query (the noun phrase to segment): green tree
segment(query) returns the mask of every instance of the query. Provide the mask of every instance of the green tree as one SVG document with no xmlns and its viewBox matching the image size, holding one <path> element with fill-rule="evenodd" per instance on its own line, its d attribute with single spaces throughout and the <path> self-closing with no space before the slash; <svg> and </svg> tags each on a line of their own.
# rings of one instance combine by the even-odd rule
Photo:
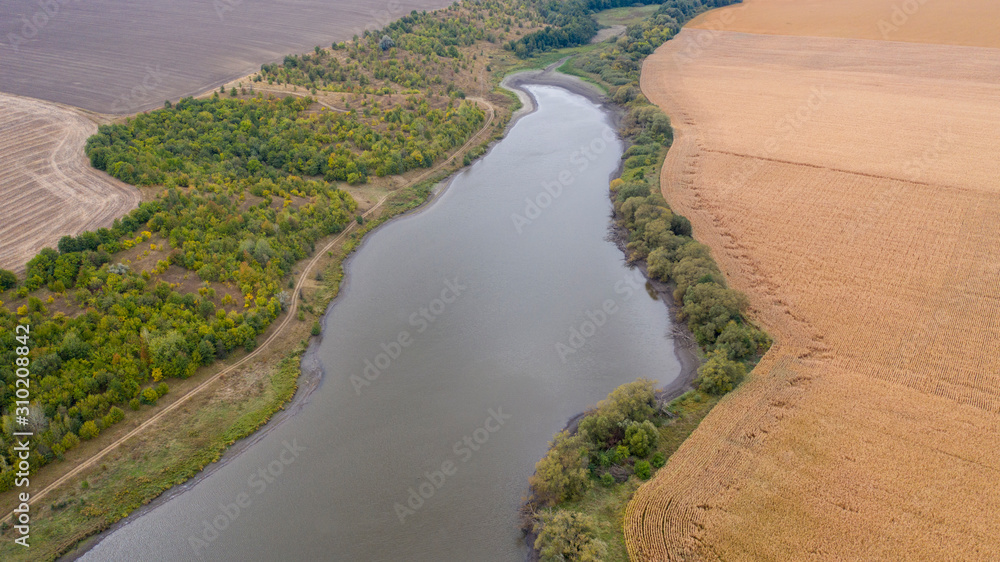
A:
<svg viewBox="0 0 1000 562">
<path fill-rule="evenodd" d="M 18 281 L 16 275 L 12 272 L 4 269 L 0 269 L 0 291 L 6 290 L 12 288 L 16 286 Z"/>
<path fill-rule="evenodd" d="M 748 324 L 730 321 L 715 341 L 715 349 L 724 351 L 730 360 L 739 361 L 745 361 L 767 350 L 771 344 L 770 338 L 763 332 Z"/>
<path fill-rule="evenodd" d="M 71 432 L 65 434 L 60 442 L 64 450 L 68 450 L 78 445 L 80 441 L 77 435 Z M 95 427 L 96 430 L 96 424 Z"/>
<path fill-rule="evenodd" d="M 598 527 L 592 516 L 572 511 L 559 511 L 555 513 L 545 514 L 535 526 L 535 530 L 538 534 L 534 546 L 539 551 L 542 562 L 568 561 L 591 562 L 601 562 L 607 555 L 607 545 L 598 538 Z"/>
<path fill-rule="evenodd" d="M 640 423 L 650 419 L 656 410 L 655 382 L 644 378 L 619 386 L 605 399 L 599 402 L 595 410 L 583 418 L 579 425 L 579 433 L 598 449 L 603 449 L 613 442 L 623 438 L 626 425 L 630 422 Z"/>
<path fill-rule="evenodd" d="M 694 382 L 698 389 L 706 393 L 716 395 L 722 395 L 731 391 L 746 376 L 746 365 L 730 360 L 723 351 L 717 350 L 710 354 L 708 361 L 698 369 L 698 376 Z"/>
<path fill-rule="evenodd" d="M 147 388 L 141 392 L 141 401 L 146 404 L 151 405 L 155 405 L 159 397 L 159 395 L 155 388 Z"/>
<path fill-rule="evenodd" d="M 90 354 L 91 346 L 80 337 L 75 330 L 66 333 L 63 338 L 62 343 L 59 349 L 59 356 L 62 360 L 67 361 L 74 359 L 81 359 L 85 358 Z"/>
<path fill-rule="evenodd" d="M 552 505 L 562 501 L 568 501 L 579 497 L 589 486 L 590 481 L 587 468 L 589 456 L 589 449 L 580 434 L 571 436 L 564 430 L 555 437 L 546 456 L 536 464 L 536 473 L 529 479 L 533 496 L 543 504 Z"/>
<path fill-rule="evenodd" d="M 123 410 L 117 406 L 113 406 L 109 411 L 103 418 L 105 426 L 110 426 L 120 422 L 124 419 L 125 415 Z"/>
<path fill-rule="evenodd" d="M 663 467 L 666 463 L 666 459 L 665 455 L 661 452 L 655 452 L 650 461 L 651 466 L 658 469 Z"/>
<path fill-rule="evenodd" d="M 89 440 L 95 437 L 99 434 L 99 430 L 94 421 L 86 421 L 81 427 L 79 431 L 79 435 L 81 439 L 85 440 Z"/>
<path fill-rule="evenodd" d="M 647 420 L 641 423 L 634 422 L 629 424 L 625 432 L 625 442 L 632 453 L 639 458 L 645 458 L 656 446 L 658 441 L 659 435 L 658 431 L 651 421 Z"/>
<path fill-rule="evenodd" d="M 634 467 L 634 471 L 637 477 L 643 480 L 648 480 L 651 476 L 651 470 L 650 463 L 644 460 L 640 460 L 635 463 Z"/>
<path fill-rule="evenodd" d="M 714 344 L 718 336 L 731 321 L 740 321 L 741 313 L 746 305 L 745 297 L 736 291 L 722 287 L 713 281 L 694 284 L 684 295 L 684 305 L 682 309 L 683 316 L 687 318 L 689 327 L 700 345 L 705 346 L 710 346 Z"/>
<path fill-rule="evenodd" d="M 190 361 L 186 339 L 174 330 L 165 334 L 150 337 L 148 345 L 152 367 L 161 369 L 164 376 L 169 377 L 178 377 L 187 375 L 187 368 Z"/>
</svg>

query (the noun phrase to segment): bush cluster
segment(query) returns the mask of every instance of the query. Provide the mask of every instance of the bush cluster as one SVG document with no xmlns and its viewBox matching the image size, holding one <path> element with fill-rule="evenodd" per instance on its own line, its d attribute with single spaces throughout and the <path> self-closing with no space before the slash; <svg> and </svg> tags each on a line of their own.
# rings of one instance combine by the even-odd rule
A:
<svg viewBox="0 0 1000 562">
<path fill-rule="evenodd" d="M 626 475 L 633 471 L 633 464 L 649 456 L 657 446 L 660 434 L 657 426 L 659 410 L 653 381 L 640 379 L 619 387 L 582 418 L 574 435 L 564 431 L 555 437 L 546 456 L 536 464 L 536 472 L 530 480 L 533 500 L 540 505 L 552 505 L 577 499 L 589 488 L 595 479 L 608 486 L 615 482 L 614 472 Z"/>
</svg>

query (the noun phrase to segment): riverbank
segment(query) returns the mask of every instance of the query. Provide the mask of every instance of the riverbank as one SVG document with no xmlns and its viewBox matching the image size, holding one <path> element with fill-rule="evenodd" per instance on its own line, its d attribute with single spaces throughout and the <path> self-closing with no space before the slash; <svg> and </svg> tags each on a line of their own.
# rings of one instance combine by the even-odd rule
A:
<svg viewBox="0 0 1000 562">
<path fill-rule="evenodd" d="M 675 213 L 653 187 L 659 184 L 659 174 L 673 137 L 669 119 L 643 97 L 639 88 L 639 64 L 624 72 L 617 70 L 615 58 L 637 56 L 640 63 L 650 45 L 633 37 L 659 37 L 659 43 L 670 39 L 674 33 L 662 18 L 641 21 L 642 34 L 630 33 L 626 42 L 618 41 L 615 55 L 594 49 L 576 55 L 571 64 L 575 72 L 594 82 L 615 75 L 614 85 L 605 82 L 610 98 L 617 102 L 624 117 L 620 131 L 628 145 L 618 177 L 609 185 L 614 208 L 612 236 L 627 261 L 640 269 L 648 281 L 647 289 L 663 300 L 673 321 L 681 323 L 674 328 L 675 351 L 683 371 L 676 381 L 656 394 L 660 409 L 668 404 L 669 419 L 656 418 L 660 435 L 667 443 L 653 469 L 660 468 L 724 394 L 737 385 L 771 344 L 769 338 L 745 319 L 741 294 L 729 289 L 706 247 L 695 242 L 689 220 Z M 608 560 L 629 560 L 623 528 L 626 505 L 651 473 L 644 454 L 629 458 L 629 448 L 624 448 L 625 462 L 607 460 L 614 450 L 602 451 L 609 445 L 621 444 L 622 435 L 601 436 L 601 422 L 577 416 L 567 426 L 567 433 L 556 437 L 547 457 L 539 462 L 529 499 L 522 511 L 528 544 L 533 547 L 528 560 L 538 560 L 541 548 L 570 555 L 587 543 L 606 554 Z M 570 529 L 559 535 L 571 538 L 572 546 L 551 535 L 536 547 L 537 531 L 558 517 L 570 517 Z M 568 477 L 581 472 L 589 475 L 579 485 L 584 491 L 574 490 L 552 495 L 553 470 Z M 589 450 L 589 458 L 581 462 L 568 452 L 582 438 Z M 708 355 L 711 377 L 692 385 L 697 378 L 703 352 Z M 573 435 L 580 424 L 588 422 L 594 431 Z M 607 481 L 609 464 L 618 471 L 612 481 Z M 656 8 L 657 15 L 670 6 Z"/>
<path fill-rule="evenodd" d="M 87 559 L 128 558 L 156 550 L 176 558 L 186 553 L 183 541 L 205 517 L 211 522 L 217 498 L 224 500 L 247 473 L 267 464 L 283 439 L 295 437 L 309 450 L 281 480 L 281 493 L 255 497 L 253 507 L 214 542 L 207 558 L 251 547 L 262 559 L 280 551 L 291 557 L 335 543 L 344 559 L 398 559 L 400 553 L 417 552 L 416 560 L 449 560 L 451 549 L 465 548 L 476 559 L 517 560 L 525 555 L 515 519 L 524 479 L 551 435 L 571 415 L 639 373 L 675 374 L 677 367 L 670 347 L 642 353 L 671 330 L 659 304 L 645 294 L 642 280 L 630 282 L 633 298 L 615 292 L 616 283 L 637 277 L 623 266 L 620 251 L 607 238 L 606 180 L 619 163 L 621 144 L 613 140 L 578 180 L 579 189 L 565 197 L 521 236 L 511 227 L 510 216 L 552 171 L 562 169 L 582 139 L 607 135 L 607 116 L 592 104 L 559 88 L 527 86 L 539 102 L 538 111 L 525 117 L 480 161 L 460 175 L 433 203 L 365 238 L 346 266 L 349 278 L 330 313 L 320 356 L 329 375 L 310 398 L 310 405 L 197 487 L 105 538 Z M 622 309 L 614 321 L 566 363 L 552 347 L 582 309 L 615 297 Z M 407 504 L 407 489 L 427 466 L 450 458 L 461 468 L 452 480 L 401 526 L 392 502 Z M 465 463 L 454 455 L 449 436 L 471 435 L 489 409 L 515 416 Z M 435 323 L 423 333 L 407 322 L 407 314 L 428 306 L 441 290 L 442 276 L 462 284 L 462 297 L 443 306 L 431 303 Z M 403 329 L 415 343 L 388 364 L 376 355 Z M 260 518 L 286 521 L 286 533 L 266 545 L 258 543 Z M 427 527 L 448 529 L 453 541 L 423 532 Z M 475 525 L 481 528 L 472 546 L 459 547 Z M 559 300 L 551 298 L 575 280 L 574 291 Z M 378 365 L 382 373 L 362 372 L 366 359 Z M 354 387 L 363 373 L 373 384 Z"/>
<path fill-rule="evenodd" d="M 322 326 L 341 291 L 345 289 L 347 265 L 368 234 L 397 217 L 408 214 L 414 209 L 421 208 L 438 193 L 432 186 L 445 184 L 445 180 L 464 168 L 457 158 L 478 146 L 488 146 L 497 140 L 499 133 L 491 133 L 491 128 L 498 118 L 496 107 L 484 100 L 478 100 L 489 108 L 489 117 L 480 130 L 442 162 L 410 179 L 406 187 L 398 188 L 361 215 L 366 219 L 360 227 L 354 222 L 332 242 L 317 252 L 310 262 L 301 268 L 300 282 L 314 279 L 313 273 L 319 270 L 309 298 L 303 297 L 311 314 L 317 308 L 324 311 L 318 315 L 317 321 Z M 291 394 L 278 402 L 275 412 L 250 430 L 232 440 L 210 465 L 200 467 L 194 475 L 147 502 L 139 509 L 105 529 L 105 536 L 189 490 L 231 462 L 305 408 L 312 394 L 322 382 L 325 374 L 316 353 L 322 341 L 324 328 L 319 335 L 303 340 L 300 349 L 280 361 L 296 360 L 296 376 L 291 377 L 294 384 Z M 73 560 L 81 557 L 100 542 L 100 536 L 78 545 L 68 559 Z M 297 285 L 294 295 L 299 295 L 302 287 Z M 301 323 L 299 332 L 306 329 L 306 323 Z M 293 308 L 288 315 L 289 319 L 296 313 Z M 319 268 L 313 266 L 321 261 Z"/>
<path fill-rule="evenodd" d="M 679 322 L 681 309 L 674 298 L 674 285 L 659 280 L 649 274 L 645 260 L 640 260 L 630 265 L 641 272 L 646 282 L 646 291 L 662 303 L 672 325 L 671 338 L 675 355 L 680 365 L 680 369 L 676 377 L 669 382 L 658 387 L 656 393 L 657 402 L 664 407 L 672 404 L 684 394 L 694 389 L 692 385 L 702 361 L 694 336 L 686 323 Z M 522 90 L 523 86 L 534 84 L 559 87 L 581 96 L 600 106 L 616 130 L 620 129 L 629 108 L 610 102 L 600 89 L 576 76 L 560 73 L 557 69 L 565 63 L 566 57 L 540 70 L 522 71 L 505 78 L 500 84 L 516 92 L 529 112 L 533 109 L 535 101 L 529 92 Z M 676 448 L 711 408 L 715 401 L 711 400 L 684 418 L 685 424 L 680 424 L 668 430 L 677 434 L 667 440 Z M 626 247 L 629 237 L 629 231 L 616 220 L 608 225 L 611 239 L 622 253 L 624 258 L 628 259 L 629 253 Z M 527 551 L 526 562 L 537 562 L 540 558 L 540 550 L 534 547 L 538 535 L 534 526 L 523 527 Z M 562 431 L 570 435 L 576 435 L 580 423 L 591 410 L 586 410 L 568 419 Z M 527 520 L 531 520 L 534 508 L 529 503 L 522 506 L 522 515 Z M 621 177 L 624 161 L 618 165 L 608 180 Z M 625 137 L 626 150 L 634 139 Z M 631 489 L 625 497 L 630 497 L 635 489 Z M 611 214 L 612 219 L 618 219 L 617 215 Z M 615 192 L 610 192 L 613 201 Z M 662 163 L 663 154 L 658 162 Z"/>
<path fill-rule="evenodd" d="M 70 473 L 33 495 L 33 500 L 39 500 L 50 491 L 62 491 L 62 496 L 52 503 L 52 514 L 66 513 L 66 507 L 90 505 L 91 523 L 75 529 L 49 529 L 46 516 L 33 521 L 33 532 L 46 536 L 60 537 L 39 550 L 57 556 L 84 538 L 109 527 L 100 515 L 111 509 L 118 526 L 127 524 L 125 517 L 136 507 L 143 506 L 137 516 L 187 490 L 238 456 L 304 407 L 311 393 L 321 381 L 322 374 L 318 364 L 307 360 L 299 378 L 301 349 L 289 356 L 282 352 L 309 338 L 309 323 L 295 320 L 295 303 L 299 301 L 310 317 L 317 306 L 323 309 L 339 290 L 339 277 L 328 272 L 339 268 L 341 260 L 355 248 L 362 235 L 390 217 L 414 207 L 415 199 L 408 193 L 446 168 L 452 173 L 462 167 L 461 156 L 493 139 L 498 109 L 482 99 L 488 109 L 489 118 L 475 135 L 443 161 L 426 171 L 409 174 L 408 187 L 397 188 L 363 213 L 369 219 L 361 229 L 353 220 L 344 232 L 318 244 L 317 252 L 296 267 L 293 307 L 280 325 L 275 325 L 265 333 L 266 340 L 257 350 L 213 375 L 211 369 L 204 369 L 205 374 L 184 380 L 190 390 L 179 384 L 181 394 L 162 401 L 164 408 L 154 410 L 155 415 L 92 457 L 84 457 Z M 161 464 L 171 467 L 157 478 L 148 478 L 127 492 L 132 499 L 126 500 L 118 493 L 108 507 L 97 507 L 105 501 L 91 496 L 103 486 L 121 478 L 134 478 L 129 467 Z M 186 415 L 197 402 L 198 416 L 167 429 L 149 425 L 170 410 L 180 407 Z M 126 439 L 133 440 L 133 451 L 145 451 L 148 444 L 163 440 L 186 449 L 184 453 L 171 453 L 162 447 L 142 453 L 140 457 L 116 447 Z M 220 427 L 229 427 L 219 443 L 200 449 L 205 434 L 214 435 Z M 82 480 L 81 490 L 68 489 L 70 475 Z M 247 397 L 259 395 L 267 396 L 263 409 L 257 409 L 256 402 Z M 73 556 L 80 556 L 97 541 L 84 543 Z M 286 362 L 294 359 L 294 374 L 288 378 Z M 186 442 L 176 439 L 176 435 L 199 436 Z M 324 272 L 323 281 L 313 276 L 316 267 Z M 110 431 L 106 437 L 114 438 L 121 433 Z M 73 452 L 87 454 L 86 447 Z M 232 410 L 232 404 L 241 404 L 237 410 Z M 47 482 L 35 475 L 34 481 Z M 159 458 L 150 465 L 153 454 Z M 86 468 L 90 473 L 76 475 Z"/>
<path fill-rule="evenodd" d="M 265 354 L 260 348 L 248 354 L 234 352 L 228 360 L 201 369 L 188 379 L 168 379 L 172 390 L 153 407 L 141 407 L 137 413 L 127 411 L 125 421 L 103 429 L 99 436 L 55 456 L 67 459 L 32 475 L 33 501 L 39 506 L 33 514 L 33 538 L 58 552 L 76 540 L 107 526 L 108 521 L 118 521 L 131 510 L 217 461 L 221 451 L 260 425 L 255 404 L 243 399 L 272 391 L 282 359 L 308 335 L 318 307 L 321 311 L 323 297 L 337 290 L 297 267 L 292 274 L 296 296 L 307 296 L 297 321 L 290 312 L 279 327 L 272 325 L 262 336 L 269 344 L 279 331 L 283 334 Z M 460 73 L 450 67 L 455 53 L 449 53 L 447 65 L 439 64 L 466 91 L 478 91 L 471 87 L 478 82 L 489 99 L 478 99 L 481 107 L 490 108 L 490 122 L 469 143 L 455 150 L 443 163 L 456 169 L 482 154 L 484 148 L 478 144 L 494 137 L 501 122 L 507 122 L 509 99 L 492 91 L 496 83 L 490 73 L 484 81 L 482 70 L 505 68 L 507 59 L 498 43 L 481 41 L 460 48 L 458 57 L 469 62 Z M 374 209 L 374 202 L 404 188 L 408 181 L 425 177 L 417 170 L 401 175 L 389 175 L 374 182 L 378 186 L 343 186 L 360 202 L 358 211 Z M 407 103 L 402 97 L 411 93 L 371 97 L 376 89 L 384 95 L 384 87 L 373 86 L 364 91 L 348 87 L 343 100 L 356 107 L 351 113 L 365 116 Z M 478 100 L 449 84 L 421 89 L 435 111 L 445 111 L 463 99 Z M 182 423 L 192 410 L 204 415 L 207 407 L 219 415 L 206 422 Z M 336 247 L 316 252 L 321 269 L 335 258 Z M 148 424 L 169 412 L 173 433 Z M 320 50 L 324 61 L 344 54 L 344 45 Z M 279 398 L 277 407 L 267 406 L 266 411 L 295 408 L 300 392 L 292 402 Z M 305 390 L 316 387 L 320 373 L 313 372 L 304 379 Z M 284 82 L 292 93 L 301 86 L 285 75 L 278 83 Z M 479 10 L 475 5 L 446 8 L 447 12 Z M 354 234 L 338 243 L 355 248 L 358 238 Z M 224 433 L 222 445 L 199 448 Z M 322 112 L 323 100 L 307 112 L 307 116 Z M 395 52 L 382 55 L 401 59 L 413 53 Z M 446 16 L 442 13 L 421 15 L 422 21 Z M 129 452 L 117 447 L 125 439 L 131 439 Z M 245 94 L 230 91 L 231 98 L 246 99 Z M 50 517 L 67 523 L 50 526 Z M 159 442 L 178 446 L 174 449 L 158 446 Z M 410 208 L 407 201 L 398 201 L 400 207 Z M 222 432 L 234 422 L 236 430 Z M 52 500 L 51 510 L 40 504 Z M 16 503 L 6 502 L 2 507 L 13 508 Z M 304 202 L 297 199 L 288 211 Z M 142 481 L 128 486 L 131 477 Z M 356 51 L 364 45 L 348 44 Z M 187 280 L 186 271 L 175 274 Z M 320 248 L 329 239 L 315 242 Z M 197 398 L 188 393 L 203 391 Z M 438 160 L 444 155 L 437 153 L 432 159 Z M 348 230 L 358 227 L 351 221 Z M 369 221 L 361 230 L 369 230 Z M 254 412 L 241 412 L 244 407 Z"/>
</svg>

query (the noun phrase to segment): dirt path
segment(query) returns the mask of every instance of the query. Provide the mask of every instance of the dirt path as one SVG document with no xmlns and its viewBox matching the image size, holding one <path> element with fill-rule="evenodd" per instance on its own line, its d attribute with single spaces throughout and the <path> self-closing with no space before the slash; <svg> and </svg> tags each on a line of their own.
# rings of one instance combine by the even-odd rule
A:
<svg viewBox="0 0 1000 562">
<path fill-rule="evenodd" d="M 108 454 L 130 439 L 152 426 L 224 376 L 247 364 L 269 349 L 272 343 L 280 338 L 292 319 L 296 317 L 301 289 L 310 277 L 310 273 L 318 261 L 355 229 L 357 223 L 351 222 L 348 227 L 323 247 L 319 249 L 304 267 L 294 288 L 292 301 L 283 321 L 274 329 L 270 336 L 251 353 L 202 382 L 162 410 L 153 416 L 87 459 L 78 464 L 56 480 L 31 496 L 30 505 L 36 503 L 83 471 L 93 466 Z M 446 159 L 408 182 L 405 187 L 415 185 L 446 167 L 469 148 L 482 141 L 495 121 L 496 107 L 483 98 L 467 98 L 487 107 L 488 117 L 482 128 L 462 146 Z M 367 217 L 379 209 L 392 194 L 384 196 L 374 205 L 362 214 Z M 5 521 L 14 515 L 12 510 L 0 520 Z"/>
<path fill-rule="evenodd" d="M 260 87 L 254 87 L 253 92 L 256 93 L 260 92 L 269 93 L 289 95 L 300 97 L 311 97 L 316 100 L 317 103 L 333 111 L 341 113 L 346 113 L 350 110 L 335 107 L 328 104 L 320 99 L 319 95 L 314 95 L 307 93 L 302 93 L 281 89 L 264 88 Z"/>
<path fill-rule="evenodd" d="M 110 226 L 115 219 L 125 214 L 139 204 L 141 196 L 137 189 L 91 167 L 83 151 L 86 139 L 97 131 L 97 125 L 82 113 L 51 103 L 0 93 L 0 152 L 4 157 L 0 164 L 0 206 L 3 210 L 3 219 L 0 223 L 0 267 L 23 274 L 27 262 L 46 246 L 55 247 L 61 237 Z"/>
</svg>

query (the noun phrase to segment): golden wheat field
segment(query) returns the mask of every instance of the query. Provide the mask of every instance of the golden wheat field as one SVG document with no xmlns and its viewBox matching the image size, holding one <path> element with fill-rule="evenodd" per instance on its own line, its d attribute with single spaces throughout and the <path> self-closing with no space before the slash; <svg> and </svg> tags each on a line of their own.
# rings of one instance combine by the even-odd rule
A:
<svg viewBox="0 0 1000 562">
<path fill-rule="evenodd" d="M 0 224 L 0 267 L 20 273 L 24 271 L 26 262 L 45 246 L 54 247 L 62 236 L 109 226 L 114 220 L 140 203 L 140 193 L 135 189 L 91 167 L 83 151 L 85 140 L 97 130 L 97 124 L 75 111 L 37 100 L 0 94 L 0 184 L 0 202 L 4 219 Z"/>
<path fill-rule="evenodd" d="M 741 3 L 704 13 L 689 23 L 687 27 L 764 34 L 850 38 L 991 47 L 1000 47 L 1000 35 L 997 31 L 997 23 L 1000 19 L 1000 4 L 994 0 L 745 0 Z"/>
<path fill-rule="evenodd" d="M 801 37 L 687 29 L 645 61 L 642 91 L 673 118 L 676 139 L 664 165 L 662 188 L 672 206 L 692 220 L 696 237 L 710 246 L 731 284 L 749 295 L 752 315 L 777 341 L 746 384 L 723 400 L 627 507 L 625 531 L 631 557 L 643 560 L 1000 560 L 1000 273 L 1000 103 L 1000 50 L 981 47 L 826 37 Z"/>
</svg>

